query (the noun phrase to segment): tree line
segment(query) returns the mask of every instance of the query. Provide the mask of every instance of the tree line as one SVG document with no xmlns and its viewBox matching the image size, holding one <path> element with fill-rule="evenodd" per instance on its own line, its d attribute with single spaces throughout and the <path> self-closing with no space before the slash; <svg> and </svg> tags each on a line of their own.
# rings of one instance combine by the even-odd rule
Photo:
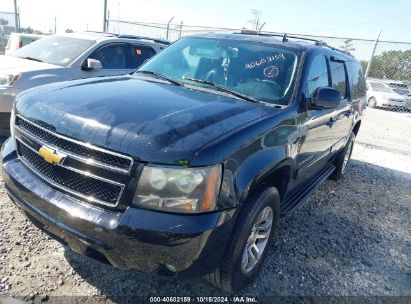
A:
<svg viewBox="0 0 411 304">
<path fill-rule="evenodd" d="M 368 77 L 376 78 L 381 79 L 387 79 L 404 81 L 411 82 L 411 50 L 403 51 L 386 51 L 379 55 L 374 57 L 371 64 Z M 361 61 L 364 72 L 368 65 L 368 61 L 363 60 L 365 61 Z"/>
</svg>

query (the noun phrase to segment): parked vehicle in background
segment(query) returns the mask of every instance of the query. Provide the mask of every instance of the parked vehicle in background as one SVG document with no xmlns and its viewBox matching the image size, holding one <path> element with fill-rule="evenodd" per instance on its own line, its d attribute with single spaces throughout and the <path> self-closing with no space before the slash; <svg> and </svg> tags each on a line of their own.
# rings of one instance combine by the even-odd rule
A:
<svg viewBox="0 0 411 304">
<path fill-rule="evenodd" d="M 13 136 L 2 146 L 3 180 L 10 196 L 35 224 L 75 250 L 123 269 L 130 269 L 167 276 L 206 276 L 213 285 L 230 292 L 238 292 L 257 276 L 272 239 L 278 234 L 279 216 L 292 211 L 329 176 L 338 179 L 344 177 L 366 105 L 366 87 L 361 65 L 354 57 L 318 41 L 244 34 L 209 34 L 181 38 L 131 75 L 87 79 L 43 86 L 38 90 L 29 90 L 19 95 L 14 106 L 11 125 Z"/>
<path fill-rule="evenodd" d="M 406 85 L 399 82 L 395 82 L 375 79 L 367 79 L 367 96 L 368 106 L 372 108 L 383 108 L 390 109 L 407 110 L 411 110 L 411 98 L 410 94 Z"/>
<path fill-rule="evenodd" d="M 395 92 L 398 94 L 405 96 L 407 96 L 411 95 L 411 92 L 406 83 L 401 81 L 388 80 L 384 80 L 393 90 Z"/>
<path fill-rule="evenodd" d="M 9 55 L 16 50 L 35 41 L 44 37 L 46 36 L 44 35 L 33 34 L 17 33 L 11 33 L 9 36 L 7 44 L 5 48 L 5 55 Z"/>
<path fill-rule="evenodd" d="M 85 32 L 87 33 L 74 33 L 58 35 L 52 35 L 45 37 L 17 50 L 8 56 L 0 56 L 0 135 L 8 135 L 10 114 L 11 108 L 17 94 L 27 89 L 49 83 L 77 79 L 102 76 L 127 74 L 133 71 L 148 59 L 159 52 L 168 45 L 166 41 L 144 37 L 103 33 Z"/>
<path fill-rule="evenodd" d="M 5 47 L 7 42 L 7 38 L 4 27 L 3 25 L 0 25 L 0 55 L 3 55 L 5 50 Z"/>
</svg>

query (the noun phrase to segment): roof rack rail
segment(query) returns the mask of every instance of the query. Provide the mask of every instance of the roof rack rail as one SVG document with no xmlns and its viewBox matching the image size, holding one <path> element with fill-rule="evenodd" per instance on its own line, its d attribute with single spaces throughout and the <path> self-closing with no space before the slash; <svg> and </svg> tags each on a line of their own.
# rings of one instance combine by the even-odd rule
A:
<svg viewBox="0 0 411 304">
<path fill-rule="evenodd" d="M 90 33 L 99 34 L 103 36 L 114 37 L 122 38 L 127 39 L 133 39 L 144 40 L 153 41 L 153 42 L 162 44 L 169 45 L 172 43 L 166 40 L 149 37 L 145 36 L 141 36 L 125 34 L 119 34 L 106 32 L 94 31 L 85 31 L 86 33 Z"/>
<path fill-rule="evenodd" d="M 160 39 L 144 36 L 129 35 L 125 34 L 121 34 L 117 36 L 118 38 L 133 39 L 144 40 L 153 41 L 153 42 L 162 44 L 169 45 L 172 43 L 166 40 Z"/>
<path fill-rule="evenodd" d="M 108 32 L 94 31 L 83 31 L 86 33 L 90 33 L 99 34 L 107 36 L 118 36 L 118 34 Z"/>
<path fill-rule="evenodd" d="M 321 40 L 316 39 L 297 36 L 291 35 L 286 34 L 286 33 L 282 34 L 276 33 L 261 33 L 251 30 L 241 30 L 241 32 L 240 33 L 236 32 L 235 34 L 248 34 L 253 35 L 264 36 L 281 37 L 282 42 L 288 42 L 289 38 L 298 40 L 302 40 L 314 42 L 315 45 L 318 46 L 326 47 L 333 50 L 338 51 L 345 54 L 353 57 L 353 55 L 347 51 L 333 47 L 329 45 L 325 42 Z"/>
</svg>

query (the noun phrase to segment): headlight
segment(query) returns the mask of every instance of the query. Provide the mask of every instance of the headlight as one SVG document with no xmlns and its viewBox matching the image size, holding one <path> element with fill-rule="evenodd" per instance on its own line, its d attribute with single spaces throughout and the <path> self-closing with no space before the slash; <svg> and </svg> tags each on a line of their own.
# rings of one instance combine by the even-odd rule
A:
<svg viewBox="0 0 411 304">
<path fill-rule="evenodd" d="M 2 74 L 4 75 L 0 75 L 0 86 L 4 86 L 9 87 L 14 86 L 14 85 L 18 79 L 20 75 L 21 74 Z"/>
<path fill-rule="evenodd" d="M 211 211 L 215 209 L 219 190 L 220 190 L 222 171 L 222 165 L 217 165 L 212 167 L 196 168 L 173 168 L 145 167 L 141 175 L 133 201 L 134 205 L 147 208 L 172 212 L 195 213 Z"/>
</svg>

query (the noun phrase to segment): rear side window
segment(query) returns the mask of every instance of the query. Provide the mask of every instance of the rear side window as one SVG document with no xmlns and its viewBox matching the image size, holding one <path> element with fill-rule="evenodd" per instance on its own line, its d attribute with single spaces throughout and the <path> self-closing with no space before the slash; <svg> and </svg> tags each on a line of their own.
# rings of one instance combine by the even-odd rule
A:
<svg viewBox="0 0 411 304">
<path fill-rule="evenodd" d="M 154 50 L 151 47 L 134 45 L 132 47 L 131 45 L 132 59 L 132 64 L 131 68 L 137 68 L 141 66 L 145 61 L 149 59 L 156 54 Z"/>
<path fill-rule="evenodd" d="M 344 63 L 340 62 L 330 61 L 330 68 L 332 83 L 332 87 L 339 91 L 341 95 L 342 100 L 343 99 L 347 97 L 346 82 L 346 73 L 344 65 Z"/>
<path fill-rule="evenodd" d="M 347 63 L 347 66 L 349 70 L 349 82 L 351 87 L 350 88 L 350 94 L 351 100 L 355 100 L 364 97 L 366 94 L 366 87 L 367 87 L 363 71 L 361 65 L 357 62 L 352 61 Z"/>
<path fill-rule="evenodd" d="M 328 70 L 327 66 L 326 57 L 322 55 L 318 55 L 320 56 L 315 57 L 312 62 L 309 71 L 307 85 L 307 96 L 312 97 L 316 89 L 320 87 L 329 87 L 329 81 Z"/>
</svg>

